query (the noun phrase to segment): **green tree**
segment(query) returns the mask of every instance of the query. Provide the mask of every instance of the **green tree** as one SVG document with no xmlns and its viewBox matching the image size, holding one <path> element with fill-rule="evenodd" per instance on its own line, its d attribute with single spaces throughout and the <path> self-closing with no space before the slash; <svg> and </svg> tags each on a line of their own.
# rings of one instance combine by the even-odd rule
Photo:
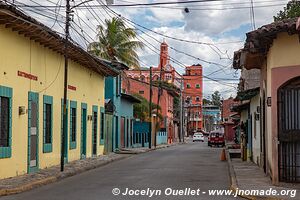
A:
<svg viewBox="0 0 300 200">
<path fill-rule="evenodd" d="M 216 105 L 220 107 L 221 105 L 221 93 L 220 95 L 219 91 L 215 91 L 212 95 L 212 101 L 211 101 L 213 105 Z"/>
<path fill-rule="evenodd" d="M 180 118 L 180 107 L 181 109 L 180 102 L 180 98 L 176 96 L 173 98 L 173 110 L 174 118 L 178 118 L 176 117 Z"/>
<path fill-rule="evenodd" d="M 273 17 L 275 22 L 278 21 L 280 21 L 286 19 L 298 17 L 300 16 L 300 2 L 296 0 L 292 0 L 288 2 L 286 8 L 285 6 L 282 12 L 282 10 L 278 13 L 276 14 L 278 15 Z"/>
<path fill-rule="evenodd" d="M 212 103 L 209 99 L 203 98 L 203 105 L 210 105 Z"/>
<path fill-rule="evenodd" d="M 134 40 L 137 38 L 137 32 L 132 28 L 127 27 L 122 19 L 114 17 L 110 20 L 106 19 L 105 22 L 105 26 L 99 25 L 97 30 L 98 34 L 97 35 L 99 42 L 95 42 L 90 44 L 88 48 L 89 52 L 93 53 L 95 55 L 107 60 L 112 61 L 118 61 L 122 62 L 126 64 L 132 68 L 139 68 L 139 61 L 138 63 L 139 58 L 137 52 L 139 48 L 143 49 L 144 46 L 142 42 Z"/>
<path fill-rule="evenodd" d="M 134 104 L 133 113 L 135 118 L 142 120 L 140 121 L 145 121 L 149 122 L 150 121 L 149 116 L 149 101 L 145 98 L 142 96 L 138 94 L 133 94 L 134 97 L 138 98 L 141 102 L 142 103 L 138 103 Z M 156 113 L 157 104 L 152 103 L 151 105 L 152 109 L 151 113 L 153 114 Z M 161 121 L 163 118 L 161 114 L 159 112 L 158 117 Z M 158 107 L 159 111 L 161 111 L 161 107 L 159 105 Z"/>
</svg>

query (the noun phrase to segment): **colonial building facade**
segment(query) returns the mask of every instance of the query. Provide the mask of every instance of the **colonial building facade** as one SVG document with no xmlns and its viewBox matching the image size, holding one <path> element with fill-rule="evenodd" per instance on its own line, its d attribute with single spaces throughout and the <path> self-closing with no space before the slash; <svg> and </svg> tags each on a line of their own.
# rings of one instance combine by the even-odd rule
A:
<svg viewBox="0 0 300 200">
<path fill-rule="evenodd" d="M 175 69 L 170 63 L 170 59 L 168 49 L 168 44 L 165 42 L 163 42 L 160 47 L 160 51 L 159 64 L 157 67 L 152 67 L 152 77 L 150 77 L 150 68 L 142 68 L 138 70 L 126 70 L 127 80 L 123 82 L 124 90 L 132 94 L 139 94 L 144 97 L 149 101 L 150 91 L 150 87 L 149 85 L 151 78 L 154 86 L 152 91 L 153 95 L 152 102 L 156 105 L 159 97 L 159 105 L 161 108 L 161 113 L 164 119 L 161 124 L 161 128 L 168 133 L 168 142 L 170 143 L 174 141 L 174 137 L 175 138 L 179 137 L 174 134 L 178 134 L 178 130 L 173 129 L 178 126 L 176 125 L 175 127 L 174 122 L 173 101 L 175 96 L 179 97 L 179 90 L 181 87 L 182 81 L 182 77 Z M 178 89 L 178 92 L 173 93 L 175 91 L 164 87 L 160 90 L 161 94 L 159 96 L 159 92 L 158 85 L 159 81 L 166 83 L 170 86 Z"/>
<path fill-rule="evenodd" d="M 299 106 L 300 98 L 299 94 L 300 82 L 300 47 L 299 42 L 300 20 L 294 19 L 290 19 L 282 21 L 276 22 L 264 26 L 247 34 L 247 39 L 243 49 L 235 53 L 234 62 L 234 67 L 246 68 L 247 70 L 254 69 L 259 69 L 261 73 L 260 81 L 259 96 L 257 102 L 261 102 L 258 110 L 260 129 L 262 135 L 260 149 L 262 161 L 262 165 L 266 174 L 270 175 L 274 184 L 278 184 L 280 181 L 285 182 L 300 182 L 300 136 Z"/>
<path fill-rule="evenodd" d="M 6 178 L 33 172 L 38 170 L 60 164 L 62 127 L 64 75 L 63 71 L 64 61 L 64 39 L 44 25 L 12 7 L 0 4 L 0 9 L 6 10 L 0 14 L 0 61 L 0 134 L 0 178 Z M 95 58 L 74 44 L 69 42 L 69 70 L 67 111 L 68 116 L 64 147 L 65 163 L 79 159 L 103 154 L 104 134 L 102 127 L 104 126 L 101 120 L 101 113 L 104 113 L 104 80 L 106 75 L 116 76 L 117 72 L 111 68 L 108 62 Z"/>
</svg>

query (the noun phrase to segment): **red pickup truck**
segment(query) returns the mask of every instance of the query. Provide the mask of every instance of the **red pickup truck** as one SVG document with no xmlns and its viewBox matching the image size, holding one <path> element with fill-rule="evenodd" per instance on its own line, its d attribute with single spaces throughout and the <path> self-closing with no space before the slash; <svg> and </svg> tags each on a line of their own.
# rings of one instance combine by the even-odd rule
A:
<svg viewBox="0 0 300 200">
<path fill-rule="evenodd" d="M 210 132 L 208 139 L 208 146 L 220 146 L 224 147 L 225 145 L 225 141 L 224 134 L 222 130 L 217 130 Z"/>
</svg>

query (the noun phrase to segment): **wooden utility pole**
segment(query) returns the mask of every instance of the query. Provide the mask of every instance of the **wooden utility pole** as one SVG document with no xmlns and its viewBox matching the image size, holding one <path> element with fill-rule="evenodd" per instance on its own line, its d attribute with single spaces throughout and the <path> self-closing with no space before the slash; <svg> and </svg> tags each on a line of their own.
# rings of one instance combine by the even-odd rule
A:
<svg viewBox="0 0 300 200">
<path fill-rule="evenodd" d="M 160 71 L 159 81 L 158 92 L 157 105 L 155 123 L 155 127 L 156 127 L 158 119 L 158 113 L 160 100 L 161 92 L 162 92 L 161 87 L 162 75 L 162 71 L 163 65 L 162 67 L 162 62 L 161 60 Z M 154 144 L 155 148 L 157 144 L 157 131 L 156 129 L 158 128 L 155 128 L 154 139 Z"/>
<path fill-rule="evenodd" d="M 152 147 L 152 67 L 150 67 L 150 96 L 149 100 L 150 98 L 149 103 L 149 120 L 150 118 L 149 131 L 148 137 L 149 149 L 153 148 Z"/>
<path fill-rule="evenodd" d="M 64 76 L 64 88 L 63 107 L 63 126 L 61 146 L 61 171 L 64 171 L 65 153 L 65 149 L 67 130 L 67 100 L 68 80 L 68 44 L 69 38 L 70 18 L 71 9 L 70 4 L 70 0 L 66 0 L 66 15 L 65 34 L 64 54 L 65 61 Z"/>
<path fill-rule="evenodd" d="M 182 94 L 183 86 L 183 79 L 181 79 L 180 84 L 180 130 L 179 139 L 180 143 L 182 141 L 184 142 L 183 124 L 183 92 Z"/>
</svg>

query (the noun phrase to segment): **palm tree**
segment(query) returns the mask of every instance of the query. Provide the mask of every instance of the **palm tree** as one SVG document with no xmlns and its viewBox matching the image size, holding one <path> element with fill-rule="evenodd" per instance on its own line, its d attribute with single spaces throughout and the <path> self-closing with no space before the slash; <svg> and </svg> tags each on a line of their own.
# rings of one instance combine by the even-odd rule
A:
<svg viewBox="0 0 300 200">
<path fill-rule="evenodd" d="M 142 42 L 136 41 L 137 33 L 134 29 L 126 27 L 122 19 L 114 17 L 110 20 L 105 19 L 105 27 L 101 25 L 98 26 L 98 32 L 97 37 L 100 42 L 94 42 L 89 45 L 89 51 L 95 55 L 107 60 L 112 61 L 118 61 L 122 62 L 126 64 L 131 68 L 140 68 L 139 62 L 139 58 L 136 51 L 140 48 L 143 49 L 144 46 Z"/>
</svg>

